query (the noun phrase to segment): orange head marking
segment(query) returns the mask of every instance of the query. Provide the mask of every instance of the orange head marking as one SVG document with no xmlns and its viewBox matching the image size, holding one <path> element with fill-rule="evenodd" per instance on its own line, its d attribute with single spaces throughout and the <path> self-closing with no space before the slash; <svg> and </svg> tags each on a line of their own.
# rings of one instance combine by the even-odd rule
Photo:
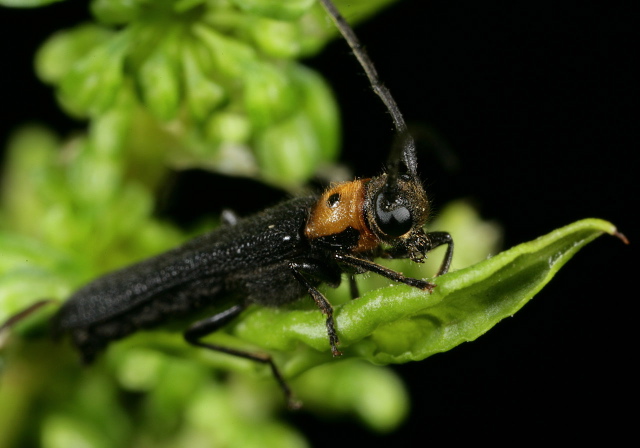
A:
<svg viewBox="0 0 640 448">
<path fill-rule="evenodd" d="M 364 214 L 365 200 L 365 186 L 369 179 L 365 179 L 337 184 L 324 192 L 312 209 L 305 231 L 306 236 L 310 239 L 335 236 L 350 228 L 358 232 L 359 237 L 356 246 L 347 248 L 355 252 L 371 250 L 378 246 L 380 241 L 370 229 Z"/>
</svg>

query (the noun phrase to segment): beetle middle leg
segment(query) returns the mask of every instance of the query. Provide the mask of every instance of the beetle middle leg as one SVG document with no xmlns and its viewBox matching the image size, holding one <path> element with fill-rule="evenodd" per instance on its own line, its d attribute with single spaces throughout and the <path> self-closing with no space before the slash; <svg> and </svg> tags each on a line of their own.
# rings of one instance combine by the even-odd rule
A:
<svg viewBox="0 0 640 448">
<path fill-rule="evenodd" d="M 184 334 L 185 340 L 192 345 L 236 356 L 268 365 L 284 393 L 287 404 L 290 409 L 295 409 L 299 408 L 301 404 L 295 400 L 288 384 L 270 356 L 266 354 L 254 353 L 209 343 L 201 341 L 202 338 L 222 328 L 245 309 L 246 305 L 234 305 L 233 307 L 214 315 L 196 322 L 187 329 Z"/>
<path fill-rule="evenodd" d="M 333 309 L 331 305 L 321 292 L 302 274 L 310 275 L 327 283 L 331 286 L 338 286 L 341 279 L 341 275 L 340 271 L 334 271 L 329 269 L 325 266 L 318 264 L 303 262 L 290 262 L 289 266 L 294 276 L 301 284 L 305 286 L 308 292 L 326 317 L 326 326 L 333 357 L 341 356 L 343 354 L 337 348 L 339 341 L 335 328 L 335 323 L 333 317 Z"/>
</svg>

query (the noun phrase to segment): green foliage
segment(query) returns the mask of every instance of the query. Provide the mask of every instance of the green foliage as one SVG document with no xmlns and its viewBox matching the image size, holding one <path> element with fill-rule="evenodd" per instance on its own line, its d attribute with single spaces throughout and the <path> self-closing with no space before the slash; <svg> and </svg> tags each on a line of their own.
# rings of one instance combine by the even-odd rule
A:
<svg viewBox="0 0 640 448">
<path fill-rule="evenodd" d="M 91 4 L 97 22 L 58 32 L 43 45 L 36 58 L 36 70 L 41 79 L 54 86 L 61 106 L 73 116 L 95 120 L 109 113 L 132 115 L 130 132 L 138 136 L 159 135 L 165 138 L 154 138 L 153 156 L 164 168 L 204 167 L 235 175 L 252 176 L 283 187 L 295 189 L 315 174 L 316 170 L 335 161 L 340 133 L 337 106 L 330 90 L 321 77 L 294 60 L 315 53 L 336 33 L 319 5 L 312 0 L 274 2 L 261 0 L 211 1 L 131 1 L 97 0 Z M 345 12 L 357 20 L 367 16 L 389 0 L 350 3 Z M 242 138 L 220 131 L 220 121 L 231 115 L 242 124 Z M 140 148 L 124 141 L 121 149 L 129 153 L 141 152 Z M 233 163 L 228 163 L 229 150 L 243 154 Z"/>
</svg>

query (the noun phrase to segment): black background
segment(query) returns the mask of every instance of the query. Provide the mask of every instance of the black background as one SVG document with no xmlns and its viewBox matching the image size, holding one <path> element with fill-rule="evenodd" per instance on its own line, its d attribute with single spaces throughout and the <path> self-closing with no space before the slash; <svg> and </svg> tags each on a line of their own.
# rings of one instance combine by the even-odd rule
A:
<svg viewBox="0 0 640 448">
<path fill-rule="evenodd" d="M 436 131 L 458 162 L 453 169 L 430 152 L 421 153 L 420 168 L 436 207 L 456 198 L 469 198 L 486 218 L 497 220 L 505 228 L 505 248 L 526 241 L 581 218 L 598 217 L 613 221 L 632 241 L 631 247 L 605 235 L 583 249 L 531 303 L 478 340 L 429 359 L 394 368 L 407 380 L 413 403 L 413 412 L 402 429 L 385 436 L 374 435 L 348 420 L 321 420 L 303 413 L 290 418 L 302 428 L 315 446 L 351 446 L 353 437 L 370 446 L 413 441 L 418 430 L 425 441 L 449 429 L 464 427 L 469 418 L 494 421 L 477 434 L 502 433 L 504 420 L 521 420 L 518 427 L 537 435 L 547 427 L 566 428 L 570 421 L 580 422 L 575 432 L 619 434 L 628 403 L 637 395 L 637 381 L 633 381 L 633 309 L 638 298 L 634 280 L 638 199 L 636 186 L 637 106 L 634 40 L 632 11 L 611 5 L 525 2 L 431 1 L 403 0 L 356 30 L 409 122 Z M 62 116 L 49 90 L 34 78 L 31 59 L 36 48 L 54 30 L 75 24 L 87 16 L 84 2 L 71 1 L 38 10 L 0 10 L 0 43 L 3 61 L 0 136 L 3 147 L 10 129 L 33 119 L 49 124 L 63 134 L 83 126 Z M 360 177 L 378 173 L 393 134 L 390 120 L 343 42 L 335 41 L 322 55 L 307 62 L 323 73 L 335 89 L 343 110 L 344 136 L 343 161 Z M 231 181 L 250 208 L 258 210 L 277 198 L 277 191 L 254 197 L 241 181 L 194 175 L 192 180 L 179 180 L 175 195 L 195 196 L 201 183 L 224 186 Z M 221 196 L 221 207 L 238 203 L 234 198 Z M 192 203 L 189 213 L 203 213 Z M 448 433 L 453 442 L 464 434 Z"/>
</svg>

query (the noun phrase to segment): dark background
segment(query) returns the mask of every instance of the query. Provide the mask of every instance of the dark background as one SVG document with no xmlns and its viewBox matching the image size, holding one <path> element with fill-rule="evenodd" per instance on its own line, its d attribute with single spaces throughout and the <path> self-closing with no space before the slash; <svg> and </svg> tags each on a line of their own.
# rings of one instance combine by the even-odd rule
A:
<svg viewBox="0 0 640 448">
<path fill-rule="evenodd" d="M 352 437 L 371 446 L 410 441 L 420 431 L 425 440 L 449 428 L 460 428 L 469 418 L 495 421 L 478 434 L 501 433 L 504 419 L 521 419 L 520 428 L 536 434 L 549 425 L 566 427 L 569 421 L 579 422 L 580 431 L 618 433 L 617 420 L 624 417 L 623 407 L 637 395 L 631 329 L 637 295 L 632 270 L 637 238 L 637 162 L 631 146 L 637 147 L 637 74 L 631 70 L 637 55 L 631 10 L 609 5 L 541 4 L 537 2 L 464 2 L 403 0 L 356 30 L 409 122 L 438 134 L 443 148 L 458 161 L 453 168 L 427 146 L 420 156 L 420 169 L 437 208 L 452 199 L 468 198 L 478 205 L 484 217 L 499 221 L 505 229 L 505 248 L 524 242 L 579 219 L 597 216 L 614 222 L 634 243 L 629 247 L 606 235 L 584 248 L 531 303 L 478 340 L 420 362 L 394 368 L 407 380 L 414 410 L 405 425 L 393 435 L 375 436 L 349 421 L 321 421 L 304 413 L 291 417 L 317 446 L 350 446 Z M 49 90 L 34 78 L 31 59 L 36 48 L 54 30 L 75 24 L 87 16 L 84 2 L 72 1 L 37 10 L 0 10 L 0 43 L 3 53 L 0 136 L 3 147 L 9 130 L 34 119 L 51 125 L 63 134 L 83 126 L 62 116 Z M 335 89 L 344 112 L 344 160 L 360 177 L 378 173 L 392 137 L 391 121 L 343 42 L 336 41 L 320 56 L 308 62 L 324 74 Z M 253 197 L 241 181 L 195 175 L 178 181 L 175 194 L 190 198 L 202 183 L 223 187 L 231 182 L 253 199 L 247 207 L 257 211 L 278 198 L 276 191 Z M 197 214 L 211 211 L 192 208 L 174 212 Z M 227 196 L 228 202 L 209 206 L 216 208 L 238 203 Z M 462 434 L 450 433 L 452 442 Z"/>
</svg>

